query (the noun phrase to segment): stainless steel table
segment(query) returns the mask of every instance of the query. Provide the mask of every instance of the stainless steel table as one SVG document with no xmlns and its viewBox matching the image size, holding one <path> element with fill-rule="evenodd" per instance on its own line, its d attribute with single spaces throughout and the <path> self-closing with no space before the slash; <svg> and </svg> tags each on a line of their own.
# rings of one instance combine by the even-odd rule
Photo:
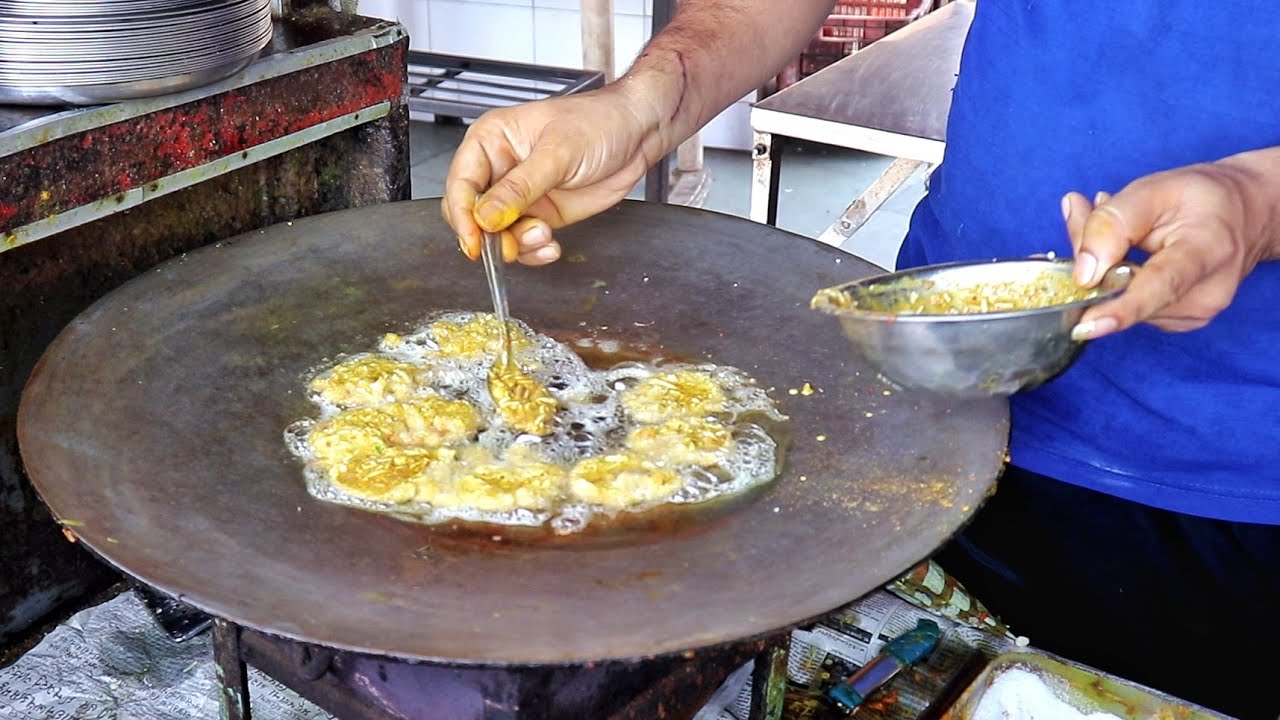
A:
<svg viewBox="0 0 1280 720">
<path fill-rule="evenodd" d="M 750 217 L 755 221 L 776 225 L 782 143 L 780 137 L 796 138 L 889 156 L 897 159 L 817 239 L 834 247 L 843 244 L 919 167 L 937 165 L 943 156 L 947 117 L 961 51 L 973 14 L 974 0 L 956 0 L 884 38 L 754 105 L 749 116 L 755 139 Z"/>
</svg>

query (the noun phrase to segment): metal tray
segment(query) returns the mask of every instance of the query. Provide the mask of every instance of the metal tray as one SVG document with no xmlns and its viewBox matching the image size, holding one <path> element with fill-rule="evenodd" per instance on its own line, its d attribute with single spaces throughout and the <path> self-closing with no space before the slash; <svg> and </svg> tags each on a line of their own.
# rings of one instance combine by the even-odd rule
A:
<svg viewBox="0 0 1280 720">
<path fill-rule="evenodd" d="M 1107 713 L 1126 720 L 1148 720 L 1163 718 L 1176 718 L 1180 720 L 1230 720 L 1229 717 L 1089 667 L 1063 659 L 1043 651 L 1028 649 L 1003 653 L 995 657 L 938 720 L 971 720 L 979 708 L 979 704 L 996 679 L 1005 671 L 1019 669 L 1034 673 L 1055 692 L 1059 699 L 1085 713 L 1098 712 Z"/>
</svg>

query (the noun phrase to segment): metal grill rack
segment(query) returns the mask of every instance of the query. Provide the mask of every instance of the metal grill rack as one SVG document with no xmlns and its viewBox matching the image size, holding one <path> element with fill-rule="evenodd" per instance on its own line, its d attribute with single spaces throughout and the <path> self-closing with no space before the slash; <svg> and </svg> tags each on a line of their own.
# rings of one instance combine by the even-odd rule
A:
<svg viewBox="0 0 1280 720">
<path fill-rule="evenodd" d="M 569 69 L 481 59 L 424 52 L 411 51 L 408 55 L 408 92 L 410 109 L 443 117 L 472 119 L 489 110 L 535 100 L 587 91 L 604 86 L 604 74 L 598 71 Z"/>
</svg>

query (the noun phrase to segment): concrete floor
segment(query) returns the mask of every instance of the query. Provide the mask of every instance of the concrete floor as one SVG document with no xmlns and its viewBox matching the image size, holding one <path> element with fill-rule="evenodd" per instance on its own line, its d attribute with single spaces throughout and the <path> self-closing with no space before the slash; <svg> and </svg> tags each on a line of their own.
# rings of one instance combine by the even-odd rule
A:
<svg viewBox="0 0 1280 720">
<path fill-rule="evenodd" d="M 882 172 L 893 159 L 844 149 L 808 143 L 788 142 L 781 167 L 778 227 L 814 239 L 839 216 L 850 202 Z M 924 193 L 923 173 L 916 173 L 842 248 L 887 269 L 892 267 L 913 208 Z M 414 198 L 440 196 L 451 157 L 466 128 L 416 121 L 411 124 L 411 169 Z M 750 213 L 751 158 L 745 151 L 707 150 L 705 159 L 713 182 L 704 209 L 745 217 Z M 639 186 L 629 197 L 642 198 L 644 189 Z"/>
</svg>

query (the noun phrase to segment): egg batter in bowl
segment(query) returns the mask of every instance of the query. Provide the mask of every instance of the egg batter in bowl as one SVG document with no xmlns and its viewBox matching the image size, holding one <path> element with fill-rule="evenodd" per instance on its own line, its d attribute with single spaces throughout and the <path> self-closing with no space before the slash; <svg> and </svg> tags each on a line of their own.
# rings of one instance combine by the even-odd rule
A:
<svg viewBox="0 0 1280 720">
<path fill-rule="evenodd" d="M 431 317 L 411 334 L 384 336 L 375 349 L 319 369 L 305 384 L 318 412 L 291 425 L 284 434 L 290 450 L 304 463 L 308 491 L 317 498 L 428 523 L 461 520 L 524 526 L 548 525 L 560 534 L 581 530 L 594 517 L 649 510 L 661 505 L 697 503 L 758 487 L 778 476 L 781 460 L 779 442 L 769 431 L 785 422 L 766 392 L 736 368 L 710 364 L 623 362 L 607 369 L 592 369 L 568 346 L 512 320 L 513 359 L 538 383 L 555 412 L 533 432 L 528 425 L 513 421 L 503 398 L 492 398 L 485 378 L 499 350 L 499 325 L 489 313 L 451 312 Z"/>
</svg>

